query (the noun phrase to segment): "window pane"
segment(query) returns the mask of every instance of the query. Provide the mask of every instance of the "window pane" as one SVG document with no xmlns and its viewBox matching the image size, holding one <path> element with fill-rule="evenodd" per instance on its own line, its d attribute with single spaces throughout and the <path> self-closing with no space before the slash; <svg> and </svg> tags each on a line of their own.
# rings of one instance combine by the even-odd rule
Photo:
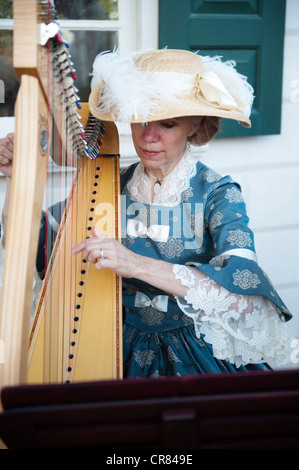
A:
<svg viewBox="0 0 299 470">
<path fill-rule="evenodd" d="M 79 90 L 79 95 L 82 102 L 87 102 L 90 92 L 90 85 L 92 68 L 93 62 L 97 54 L 104 51 L 111 50 L 118 45 L 118 33 L 110 31 L 64 31 L 63 34 L 70 44 L 70 51 L 76 72 L 77 79 L 76 86 Z M 12 51 L 13 37 L 12 31 L 0 31 L 0 117 L 9 116 L 14 116 L 14 105 L 19 85 L 17 76 L 13 67 Z M 4 97 L 2 96 L 4 90 Z"/>
<path fill-rule="evenodd" d="M 76 70 L 77 79 L 75 84 L 79 91 L 79 95 L 82 102 L 87 102 L 90 92 L 90 86 L 92 67 L 95 57 L 101 52 L 114 49 L 118 44 L 118 33 L 110 31 L 63 31 L 64 36 L 70 45 L 69 51 Z"/>
<path fill-rule="evenodd" d="M 118 0 L 56 0 L 55 3 L 58 19 L 75 19 L 82 20 L 86 19 L 93 20 L 118 20 Z"/>
<path fill-rule="evenodd" d="M 0 18 L 13 18 L 13 0 L 0 0 Z"/>
<path fill-rule="evenodd" d="M 13 39 L 13 35 L 12 31 L 0 31 L 0 116 L 14 116 L 14 105 L 17 92 L 19 86 L 17 76 L 13 67 L 12 51 Z"/>
<path fill-rule="evenodd" d="M 106 20 L 118 20 L 118 0 L 54 0 L 54 2 L 58 18 L 63 19 L 75 19 Z M 0 18 L 13 18 L 13 0 L 0 0 Z"/>
</svg>

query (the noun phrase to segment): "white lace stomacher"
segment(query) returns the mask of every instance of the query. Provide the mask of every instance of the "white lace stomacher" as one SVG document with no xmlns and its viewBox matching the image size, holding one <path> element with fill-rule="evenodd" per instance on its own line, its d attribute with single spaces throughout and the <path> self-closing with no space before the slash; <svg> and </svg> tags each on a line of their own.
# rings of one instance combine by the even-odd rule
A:
<svg viewBox="0 0 299 470">
<path fill-rule="evenodd" d="M 290 336 L 284 319 L 280 311 L 265 297 L 233 294 L 207 276 L 197 268 L 188 266 L 174 265 L 173 270 L 176 279 L 180 281 L 183 285 L 189 287 L 184 299 L 177 298 L 178 305 L 185 314 L 193 319 L 197 336 L 205 335 L 205 341 L 213 346 L 213 354 L 216 358 L 229 361 L 238 367 L 245 364 L 267 362 L 274 367 L 287 364 L 290 359 Z"/>
</svg>

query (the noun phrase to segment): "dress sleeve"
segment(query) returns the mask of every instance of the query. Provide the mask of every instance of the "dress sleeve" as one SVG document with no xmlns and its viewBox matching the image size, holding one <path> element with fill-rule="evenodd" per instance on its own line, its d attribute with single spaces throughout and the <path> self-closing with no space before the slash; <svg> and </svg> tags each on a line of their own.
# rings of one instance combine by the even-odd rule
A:
<svg viewBox="0 0 299 470">
<path fill-rule="evenodd" d="M 198 337 L 204 334 L 205 340 L 213 346 L 213 353 L 216 358 L 229 361 L 238 367 L 245 364 L 266 362 L 273 366 L 283 366 L 289 362 L 291 341 L 285 318 L 278 308 L 267 299 L 260 296 L 241 295 L 229 292 L 226 288 L 217 283 L 207 276 L 199 269 L 190 266 L 174 265 L 173 270 L 176 279 L 180 281 L 183 285 L 189 287 L 185 299 L 177 298 L 178 305 L 185 314 L 193 319 L 196 333 Z"/>
<path fill-rule="evenodd" d="M 205 335 L 205 340 L 212 345 L 215 357 L 232 362 L 238 366 L 253 363 L 268 362 L 274 365 L 283 365 L 289 362 L 290 354 L 289 350 L 290 338 L 286 323 L 292 316 L 258 263 L 255 251 L 253 234 L 249 227 L 245 204 L 239 185 L 233 182 L 230 177 L 224 177 L 213 186 L 211 191 L 207 193 L 204 214 L 206 231 L 212 247 L 212 253 L 210 259 L 206 261 L 195 259 L 189 266 L 175 265 L 173 269 L 175 276 L 188 290 L 184 299 L 177 299 L 178 304 L 185 314 L 193 318 L 197 334 Z"/>
<path fill-rule="evenodd" d="M 200 264 L 200 268 L 204 273 L 229 291 L 238 294 L 262 296 L 271 301 L 283 314 L 288 321 L 292 316 L 264 271 L 259 264 L 255 251 L 254 236 L 249 226 L 249 219 L 247 215 L 245 203 L 239 185 L 235 183 L 228 177 L 224 177 L 216 184 L 207 196 L 204 214 L 208 235 L 211 241 L 213 253 L 208 261 Z"/>
</svg>

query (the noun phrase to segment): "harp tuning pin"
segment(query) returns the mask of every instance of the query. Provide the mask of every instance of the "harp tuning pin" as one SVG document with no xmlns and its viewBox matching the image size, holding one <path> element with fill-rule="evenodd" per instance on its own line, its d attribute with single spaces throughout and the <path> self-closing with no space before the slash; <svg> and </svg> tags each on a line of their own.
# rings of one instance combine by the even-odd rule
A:
<svg viewBox="0 0 299 470">
<path fill-rule="evenodd" d="M 68 42 L 66 41 L 61 32 L 58 32 L 56 36 L 57 40 L 60 43 L 64 43 L 66 47 L 67 48 L 71 47 L 70 46 Z"/>
</svg>

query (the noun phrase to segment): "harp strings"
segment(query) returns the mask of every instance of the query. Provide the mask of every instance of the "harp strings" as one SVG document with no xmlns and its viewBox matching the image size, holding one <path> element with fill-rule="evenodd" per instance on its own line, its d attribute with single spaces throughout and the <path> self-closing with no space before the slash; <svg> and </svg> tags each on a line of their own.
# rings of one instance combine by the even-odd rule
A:
<svg viewBox="0 0 299 470">
<path fill-rule="evenodd" d="M 60 382 L 72 379 L 74 359 L 80 327 L 80 316 L 76 310 L 83 302 L 88 272 L 88 264 L 69 255 L 75 243 L 89 235 L 88 228 L 89 223 L 87 215 L 82 227 L 82 213 L 89 214 L 85 206 L 91 203 L 93 188 L 88 187 L 87 180 L 81 185 L 82 193 L 78 195 L 77 188 L 78 177 L 81 167 L 77 169 L 78 162 L 82 159 L 94 160 L 100 152 L 105 130 L 104 123 L 90 116 L 85 130 L 81 121 L 80 112 L 80 99 L 75 85 L 76 75 L 67 43 L 60 32 L 46 43 L 48 60 L 47 75 L 48 122 L 48 147 L 49 151 L 47 181 L 43 205 L 44 209 L 42 228 L 43 235 L 39 248 L 38 264 L 43 284 L 33 324 L 36 325 L 41 311 L 45 320 L 44 382 Z M 55 10 L 52 0 L 40 0 L 40 6 L 43 11 L 42 20 L 48 23 L 55 20 Z M 52 273 L 57 266 L 58 276 Z M 85 163 L 84 167 L 91 167 Z"/>
<path fill-rule="evenodd" d="M 59 230 L 59 225 L 64 216 L 66 202 L 76 170 L 78 156 L 89 156 L 89 151 L 78 111 L 80 108 L 78 91 L 75 85 L 76 76 L 71 57 L 68 51 L 69 47 L 60 32 L 54 38 L 49 40 L 46 46 L 48 50 L 48 73 L 47 82 L 48 110 L 48 141 L 49 154 L 46 190 L 44 200 L 44 213 L 43 217 L 44 229 L 44 242 L 41 247 L 44 252 L 44 266 L 42 270 L 42 276 L 47 272 L 56 240 Z M 51 289 L 47 301 L 47 307 L 45 311 L 48 337 L 46 343 L 50 350 L 49 355 L 45 355 L 45 361 L 50 363 L 44 365 L 46 375 L 53 377 L 56 373 L 56 381 L 61 381 L 64 367 L 62 363 L 67 352 L 63 350 L 69 347 L 71 332 L 71 314 L 69 306 L 75 300 L 71 298 L 75 295 L 72 288 L 73 272 L 73 262 L 61 264 L 58 284 L 55 289 Z M 72 247 L 72 235 L 76 225 L 76 214 L 79 208 L 72 208 L 72 218 L 70 231 L 71 235 L 66 238 L 61 255 L 66 258 Z M 43 19 L 47 18 L 47 24 L 55 19 L 55 8 L 52 1 L 48 0 L 40 2 L 43 13 Z"/>
<path fill-rule="evenodd" d="M 84 296 L 88 266 L 82 261 L 69 256 L 75 240 L 81 241 L 83 236 L 88 236 L 87 227 L 90 223 L 86 219 L 86 226 L 82 233 L 77 233 L 77 218 L 83 202 L 89 204 L 92 197 L 92 190 L 87 183 L 82 185 L 82 194 L 76 194 L 75 199 L 67 198 L 75 185 L 78 174 L 77 163 L 82 158 L 95 159 L 100 152 L 105 130 L 104 124 L 90 115 L 85 129 L 81 122 L 80 111 L 80 98 L 75 84 L 76 76 L 68 45 L 60 32 L 56 37 L 48 41 L 48 83 L 47 87 L 48 103 L 48 145 L 49 151 L 48 174 L 44 204 L 44 242 L 41 247 L 43 254 L 44 264 L 41 278 L 46 274 L 45 283 L 51 282 L 51 268 L 53 261 L 53 247 L 60 252 L 60 257 L 65 258 L 65 262 L 59 264 L 59 276 L 54 288 L 50 288 L 45 310 L 46 336 L 46 349 L 50 351 L 45 354 L 45 362 L 44 366 L 46 381 L 62 382 L 71 378 L 81 318 L 76 310 L 80 305 Z M 48 6 L 48 22 L 52 20 L 55 13 L 53 2 L 45 0 L 43 4 Z M 62 231 L 61 225 L 66 222 L 66 213 L 70 225 L 64 234 L 63 244 L 58 239 Z M 77 263 L 81 263 L 78 270 Z"/>
</svg>

